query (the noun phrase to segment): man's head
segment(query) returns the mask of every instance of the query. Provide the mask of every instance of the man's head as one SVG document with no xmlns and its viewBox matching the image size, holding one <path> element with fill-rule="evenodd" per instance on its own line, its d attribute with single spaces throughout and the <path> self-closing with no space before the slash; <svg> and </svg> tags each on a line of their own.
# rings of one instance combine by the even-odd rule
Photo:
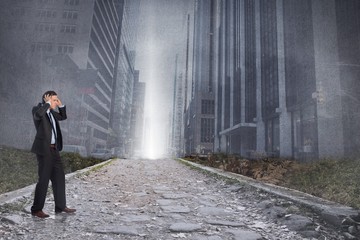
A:
<svg viewBox="0 0 360 240">
<path fill-rule="evenodd" d="M 54 109 L 58 106 L 59 102 L 57 95 L 58 94 L 54 91 L 50 90 L 51 91 L 47 91 L 43 94 L 42 98 L 42 102 L 44 103 L 48 101 L 50 101 L 50 108 L 52 109 Z"/>
</svg>

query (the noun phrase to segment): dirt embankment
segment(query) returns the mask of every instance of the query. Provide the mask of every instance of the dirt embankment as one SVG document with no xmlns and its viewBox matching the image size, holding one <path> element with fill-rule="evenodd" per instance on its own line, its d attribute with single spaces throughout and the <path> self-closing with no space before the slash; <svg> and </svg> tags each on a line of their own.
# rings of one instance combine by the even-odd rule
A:
<svg viewBox="0 0 360 240">
<path fill-rule="evenodd" d="M 208 166 L 222 169 L 226 171 L 237 173 L 258 180 L 274 184 L 280 184 L 286 180 L 286 175 L 290 173 L 299 169 L 300 167 L 299 163 L 291 160 L 283 159 L 272 158 L 254 159 L 250 160 L 236 157 L 237 156 L 224 156 L 211 155 L 207 156 L 189 156 L 185 159 L 195 162 Z"/>
</svg>

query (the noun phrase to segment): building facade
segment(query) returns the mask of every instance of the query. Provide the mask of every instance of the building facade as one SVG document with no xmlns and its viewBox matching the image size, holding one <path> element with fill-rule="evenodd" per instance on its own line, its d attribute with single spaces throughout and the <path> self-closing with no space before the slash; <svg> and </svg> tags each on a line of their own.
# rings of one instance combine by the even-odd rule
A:
<svg viewBox="0 0 360 240">
<path fill-rule="evenodd" d="M 112 97 L 112 102 L 114 103 L 111 109 L 110 124 L 110 137 L 108 143 L 108 148 L 116 148 L 117 155 L 122 156 L 129 154 L 128 147 L 131 136 L 130 127 L 131 129 L 131 112 L 133 99 L 134 81 L 136 75 L 135 64 L 135 48 L 138 19 L 138 15 L 140 4 L 140 0 L 125 0 L 123 4 L 124 11 L 122 20 L 119 26 L 118 51 L 117 53 L 116 72 L 114 76 L 115 80 L 113 87 L 114 91 Z"/>
<path fill-rule="evenodd" d="M 143 149 L 144 127 L 144 109 L 145 101 L 146 83 L 142 82 L 139 82 L 139 72 L 140 71 L 136 70 L 134 80 L 134 89 L 131 113 L 131 137 L 128 145 L 129 151 L 130 156 L 134 156 L 139 157 L 143 154 L 144 148 Z"/>
<path fill-rule="evenodd" d="M 359 111 L 359 83 L 355 81 L 359 76 L 359 45 L 355 43 L 359 37 L 359 3 L 355 1 L 332 1 L 310 0 L 303 1 L 263 0 L 242 0 L 240 1 L 216 1 L 217 14 L 216 19 L 216 47 L 213 54 L 217 56 L 215 65 L 216 89 L 216 105 L 215 150 L 249 157 L 266 156 L 292 157 L 303 160 L 326 157 L 348 156 L 357 152 L 360 135 L 355 130 L 360 126 L 355 121 Z"/>
<path fill-rule="evenodd" d="M 178 56 L 176 56 L 175 65 L 174 81 L 173 90 L 173 103 L 171 117 L 171 129 L 169 139 L 169 148 L 168 153 L 172 156 L 178 157 L 183 155 L 184 141 L 183 142 L 184 132 L 184 123 L 183 125 L 184 117 L 184 81 L 182 73 L 178 74 L 177 70 L 177 66 Z"/>
<path fill-rule="evenodd" d="M 119 139 L 118 122 L 114 122 L 116 105 L 116 98 L 121 98 L 123 93 L 117 90 L 125 81 L 127 86 L 126 97 L 125 96 L 127 109 L 131 108 L 133 78 L 134 48 L 130 42 L 134 42 L 134 35 L 131 28 L 136 26 L 137 22 L 133 21 L 136 17 L 139 1 L 113 0 L 109 1 L 91 0 L 44 0 L 8 1 L 1 1 L 1 22 L 2 26 L 1 43 L 4 49 L 10 47 L 11 55 L 15 55 L 22 59 L 24 68 L 28 69 L 28 78 L 22 77 L 16 80 L 25 86 L 28 81 L 44 88 L 41 92 L 50 89 L 58 89 L 53 77 L 46 74 L 49 66 L 46 61 L 57 55 L 68 55 L 80 71 L 74 79 L 65 78 L 70 82 L 63 82 L 64 86 L 63 90 L 74 92 L 79 99 L 71 104 L 80 104 L 83 110 L 79 120 L 82 126 L 78 130 L 78 135 L 83 136 L 83 140 L 79 142 L 72 142 L 68 144 L 80 144 L 86 146 L 89 152 L 96 148 L 109 148 L 114 147 L 112 138 Z M 130 129 L 130 109 L 128 115 L 122 114 L 118 118 L 126 118 L 122 127 Z M 125 62 L 132 70 L 132 74 L 122 74 L 121 65 Z M 29 87 L 24 89 L 30 92 L 29 98 L 38 99 L 39 92 L 33 91 Z M 59 65 L 55 72 L 62 69 L 66 74 L 66 66 Z"/>
<path fill-rule="evenodd" d="M 184 130 L 184 152 L 186 155 L 191 154 L 206 154 L 213 151 L 215 104 L 215 94 L 213 68 L 214 57 L 213 52 L 215 42 L 213 33 L 215 29 L 214 20 L 215 10 L 215 1 L 195 0 L 194 15 L 193 50 L 192 68 L 191 87 L 191 92 L 189 100 L 189 104 L 187 104 L 187 99 L 185 99 Z"/>
</svg>

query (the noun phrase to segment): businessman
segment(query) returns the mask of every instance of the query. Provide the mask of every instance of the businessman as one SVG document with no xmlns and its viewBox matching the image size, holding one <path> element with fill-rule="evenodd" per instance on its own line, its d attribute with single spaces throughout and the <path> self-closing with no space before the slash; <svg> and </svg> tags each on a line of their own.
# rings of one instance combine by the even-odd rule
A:
<svg viewBox="0 0 360 240">
<path fill-rule="evenodd" d="M 46 91 L 42 97 L 42 103 L 40 103 L 32 109 L 33 118 L 36 130 L 36 135 L 31 150 L 36 155 L 38 163 L 38 181 L 36 185 L 34 200 L 31 210 L 32 215 L 41 218 L 46 218 L 50 216 L 43 212 L 49 181 L 51 179 L 55 205 L 55 213 L 73 213 L 77 210 L 66 207 L 65 184 L 65 176 L 63 168 L 63 164 L 59 153 L 62 149 L 62 136 L 59 121 L 67 119 L 66 108 L 59 99 L 56 92 L 52 91 Z"/>
</svg>

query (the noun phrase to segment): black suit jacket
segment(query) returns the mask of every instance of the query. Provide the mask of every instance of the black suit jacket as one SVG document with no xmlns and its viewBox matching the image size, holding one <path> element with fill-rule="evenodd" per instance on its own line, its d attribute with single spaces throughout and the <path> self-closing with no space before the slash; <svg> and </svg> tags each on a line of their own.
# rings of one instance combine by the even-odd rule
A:
<svg viewBox="0 0 360 240">
<path fill-rule="evenodd" d="M 40 155 L 45 155 L 50 154 L 50 148 L 52 132 L 52 128 L 49 117 L 46 112 L 49 109 L 50 105 L 49 103 L 40 103 L 32 109 L 33 118 L 36 130 L 36 135 L 31 150 L 34 153 Z M 66 106 L 59 108 L 59 112 L 53 111 L 55 110 L 50 110 L 55 119 L 57 136 L 56 141 L 58 150 L 61 151 L 63 146 L 62 140 L 62 136 L 60 126 L 58 121 L 64 120 L 67 118 L 66 111 Z"/>
</svg>

